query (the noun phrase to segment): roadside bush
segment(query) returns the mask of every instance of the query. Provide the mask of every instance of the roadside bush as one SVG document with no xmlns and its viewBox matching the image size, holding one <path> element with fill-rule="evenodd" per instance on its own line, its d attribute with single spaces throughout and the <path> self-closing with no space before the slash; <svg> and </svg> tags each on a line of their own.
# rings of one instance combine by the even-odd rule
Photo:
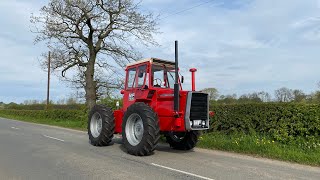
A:
<svg viewBox="0 0 320 180">
<path fill-rule="evenodd" d="M 117 109 L 116 104 L 118 101 L 119 103 L 119 107 L 122 107 L 123 103 L 123 101 L 124 100 L 120 99 L 104 98 L 102 99 L 101 99 L 96 103 L 99 104 L 103 104 L 113 109 L 113 110 Z"/>
<path fill-rule="evenodd" d="M 31 105 L 13 104 L 13 103 L 4 106 L 4 109 L 8 109 L 23 110 L 44 110 L 46 109 L 46 105 L 44 104 L 29 104 Z M 85 109 L 86 106 L 83 104 L 64 104 L 50 104 L 49 107 L 49 109 L 53 109 L 70 110 L 81 110 Z"/>
<path fill-rule="evenodd" d="M 257 104 L 248 104 L 226 105 L 214 105 L 210 108 L 215 112 L 215 116 L 211 120 L 211 131 L 219 131 L 227 134 L 240 132 L 246 134 L 265 134 L 280 142 L 287 143 L 295 143 L 298 141 L 302 142 L 306 141 L 312 143 L 319 143 L 320 141 L 319 135 L 320 135 L 320 104 L 304 104 L 282 103 L 261 103 Z"/>
<path fill-rule="evenodd" d="M 66 121 L 64 120 L 81 121 L 86 121 L 87 119 L 87 115 L 86 111 L 80 110 L 50 110 L 46 111 L 42 110 L 10 110 L 6 109 L 4 110 L 0 110 L 0 114 L 3 115 L 11 116 L 12 115 L 20 117 L 26 117 L 38 119 L 48 119 Z"/>
</svg>

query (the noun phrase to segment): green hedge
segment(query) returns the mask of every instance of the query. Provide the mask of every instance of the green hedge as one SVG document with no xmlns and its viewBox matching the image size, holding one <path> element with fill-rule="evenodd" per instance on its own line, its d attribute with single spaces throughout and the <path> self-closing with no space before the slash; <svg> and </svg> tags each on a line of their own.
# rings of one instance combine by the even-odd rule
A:
<svg viewBox="0 0 320 180">
<path fill-rule="evenodd" d="M 46 105 L 44 104 L 33 104 L 29 105 L 13 104 L 9 104 L 4 106 L 4 109 L 8 109 L 23 110 L 44 110 L 46 109 Z M 78 104 L 66 105 L 54 104 L 50 104 L 49 107 L 49 109 L 53 109 L 70 110 L 82 110 L 86 108 L 87 107 L 83 104 Z"/>
<path fill-rule="evenodd" d="M 87 115 L 86 111 L 82 110 L 60 110 L 60 109 L 44 111 L 45 110 L 10 110 L 6 109 L 4 110 L 0 110 L 0 113 L 1 115 L 10 116 L 12 115 L 22 117 L 26 117 L 38 119 L 49 119 L 61 121 L 69 120 L 78 121 L 86 121 L 87 119 Z"/>
<path fill-rule="evenodd" d="M 320 143 L 320 105 L 281 103 L 259 103 L 261 104 L 214 105 L 210 107 L 215 112 L 215 116 L 211 120 L 211 131 L 217 131 L 226 133 L 226 134 L 239 132 L 247 134 L 255 134 L 255 133 L 268 135 L 278 141 L 286 143 L 296 141 L 303 141 L 307 140 L 309 142 Z"/>
</svg>

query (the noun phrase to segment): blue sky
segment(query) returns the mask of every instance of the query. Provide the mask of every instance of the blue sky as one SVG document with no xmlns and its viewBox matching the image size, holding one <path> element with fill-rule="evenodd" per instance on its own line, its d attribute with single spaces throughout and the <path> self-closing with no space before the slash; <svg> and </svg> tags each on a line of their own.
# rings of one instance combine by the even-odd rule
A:
<svg viewBox="0 0 320 180">
<path fill-rule="evenodd" d="M 318 59 L 320 54 L 320 0 L 303 1 L 299 0 L 236 0 L 232 1 L 226 0 L 214 0 L 202 6 L 174 15 L 174 13 L 205 2 L 205 0 L 143 0 L 142 5 L 142 11 L 151 11 L 157 14 L 161 13 L 161 20 L 159 26 L 161 33 L 155 37 L 161 46 L 143 49 L 142 53 L 146 57 L 157 57 L 167 59 L 174 59 L 174 40 L 179 40 L 180 50 L 180 61 L 182 72 L 186 80 L 184 85 L 185 89 L 191 89 L 189 68 L 194 67 L 199 68 L 196 76 L 197 89 L 209 87 L 216 87 L 223 94 L 237 93 L 238 95 L 255 91 L 267 91 L 273 94 L 274 90 L 283 86 L 295 89 L 301 89 L 307 93 L 317 90 L 316 84 L 320 79 L 320 63 Z M 39 44 L 33 45 L 34 34 L 30 32 L 30 19 L 31 13 L 37 14 L 39 9 L 48 2 L 40 0 L 1 0 L 0 5 L 0 21 L 1 25 L 0 38 L 0 101 L 9 102 L 21 102 L 32 99 L 43 100 L 46 96 L 46 73 L 41 69 L 38 61 L 42 53 L 47 51 L 46 46 Z M 51 96 L 53 100 L 69 97 L 74 91 L 56 77 L 52 81 Z"/>
</svg>

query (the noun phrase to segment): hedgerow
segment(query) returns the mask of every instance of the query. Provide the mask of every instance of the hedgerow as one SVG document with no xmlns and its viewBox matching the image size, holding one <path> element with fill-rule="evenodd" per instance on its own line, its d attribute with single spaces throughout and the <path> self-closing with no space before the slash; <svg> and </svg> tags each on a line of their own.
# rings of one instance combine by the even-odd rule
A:
<svg viewBox="0 0 320 180">
<path fill-rule="evenodd" d="M 24 110 L 46 110 L 46 104 L 34 104 L 26 105 L 16 104 L 12 103 L 12 104 L 5 105 L 3 109 L 7 109 Z M 71 110 L 82 110 L 86 108 L 87 107 L 83 104 L 50 104 L 48 108 L 51 109 Z"/>
<path fill-rule="evenodd" d="M 81 121 L 85 121 L 87 120 L 87 116 L 86 111 L 82 110 L 63 110 L 59 109 L 51 110 L 44 111 L 46 110 L 23 110 L 7 109 L 3 109 L 5 110 L 0 110 L 0 115 L 5 115 L 9 116 L 12 115 L 20 117 L 26 117 L 38 119 L 49 119 L 61 121 L 68 120 Z"/>
<path fill-rule="evenodd" d="M 210 108 L 215 112 L 215 116 L 211 120 L 211 127 L 210 131 L 218 131 L 227 134 L 233 133 L 256 134 L 263 134 L 271 137 L 277 141 L 285 143 L 299 142 L 303 142 L 305 141 L 316 144 L 320 142 L 320 104 L 315 104 L 313 105 L 307 104 L 277 103 L 262 103 L 258 104 L 247 104 L 225 105 L 215 105 Z"/>
</svg>

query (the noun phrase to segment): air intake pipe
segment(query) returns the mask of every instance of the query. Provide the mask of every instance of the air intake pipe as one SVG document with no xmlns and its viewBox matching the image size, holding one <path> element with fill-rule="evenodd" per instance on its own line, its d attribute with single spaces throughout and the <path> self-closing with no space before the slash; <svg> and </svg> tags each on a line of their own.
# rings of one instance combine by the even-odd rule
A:
<svg viewBox="0 0 320 180">
<path fill-rule="evenodd" d="M 188 71 L 190 71 L 192 75 L 192 91 L 195 91 L 195 72 L 198 70 L 196 68 L 192 68 Z"/>
</svg>

